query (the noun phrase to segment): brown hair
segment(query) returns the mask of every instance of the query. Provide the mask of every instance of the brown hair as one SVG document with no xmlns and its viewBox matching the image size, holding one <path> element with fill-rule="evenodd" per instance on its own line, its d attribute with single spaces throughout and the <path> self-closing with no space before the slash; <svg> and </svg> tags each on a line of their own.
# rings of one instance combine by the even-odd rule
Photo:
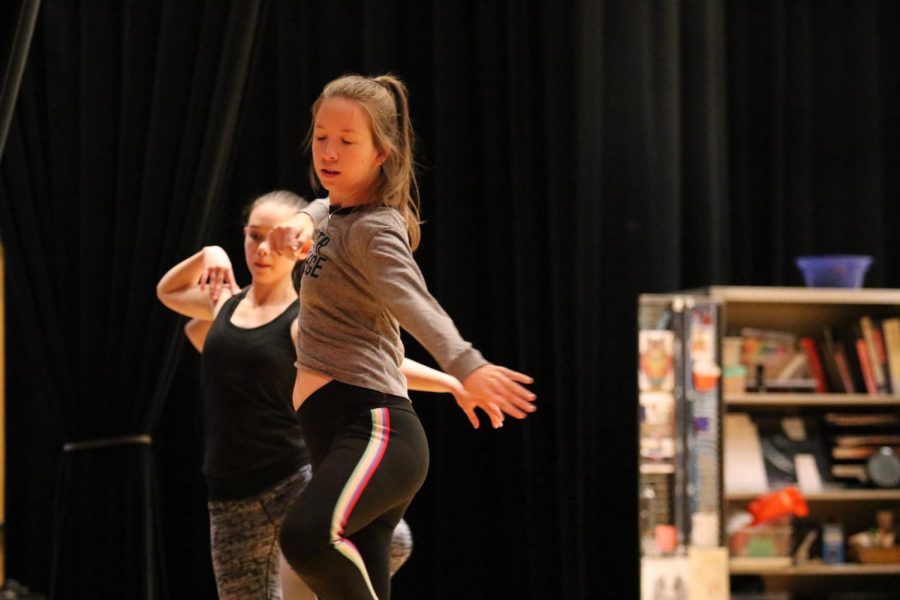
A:
<svg viewBox="0 0 900 600">
<path fill-rule="evenodd" d="M 322 102 L 329 98 L 343 98 L 357 102 L 368 116 L 375 148 L 385 156 L 374 192 L 381 200 L 381 204 L 395 208 L 404 217 L 411 247 L 414 251 L 419 244 L 420 232 L 418 189 L 415 177 L 413 152 L 414 134 L 409 114 L 408 93 L 405 84 L 391 73 L 376 77 L 366 77 L 358 75 L 345 75 L 328 83 L 312 106 L 312 122 L 307 143 L 311 143 L 316 114 Z M 314 165 L 310 165 L 310 177 L 314 186 L 320 187 Z"/>
<path fill-rule="evenodd" d="M 307 200 L 293 192 L 286 190 L 274 190 L 258 197 L 250 203 L 245 206 L 243 212 L 243 223 L 247 224 L 252 213 L 258 206 L 269 202 L 273 202 L 294 209 L 298 212 L 309 204 Z"/>
</svg>

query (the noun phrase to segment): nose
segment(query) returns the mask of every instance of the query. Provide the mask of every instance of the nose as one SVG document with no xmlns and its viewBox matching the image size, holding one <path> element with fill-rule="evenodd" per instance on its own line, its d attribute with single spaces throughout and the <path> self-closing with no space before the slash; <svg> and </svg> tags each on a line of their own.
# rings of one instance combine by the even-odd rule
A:
<svg viewBox="0 0 900 600">
<path fill-rule="evenodd" d="M 258 245 L 257 249 L 257 253 L 259 256 L 266 257 L 270 255 L 271 253 L 269 242 L 267 238 Z"/>
<path fill-rule="evenodd" d="M 327 141 L 323 153 L 323 159 L 330 161 L 333 161 L 337 159 L 337 153 L 335 145 L 331 141 Z"/>
</svg>

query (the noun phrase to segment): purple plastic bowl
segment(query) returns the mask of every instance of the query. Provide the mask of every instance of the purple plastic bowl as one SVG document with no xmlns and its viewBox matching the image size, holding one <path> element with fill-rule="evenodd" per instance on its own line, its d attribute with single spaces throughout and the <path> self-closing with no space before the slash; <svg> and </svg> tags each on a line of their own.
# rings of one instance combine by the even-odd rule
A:
<svg viewBox="0 0 900 600">
<path fill-rule="evenodd" d="M 873 260 L 872 256 L 852 255 L 842 255 L 826 256 L 814 256 L 798 257 L 795 262 L 803 274 L 807 287 L 861 288 L 863 283 L 865 275 Z"/>
</svg>

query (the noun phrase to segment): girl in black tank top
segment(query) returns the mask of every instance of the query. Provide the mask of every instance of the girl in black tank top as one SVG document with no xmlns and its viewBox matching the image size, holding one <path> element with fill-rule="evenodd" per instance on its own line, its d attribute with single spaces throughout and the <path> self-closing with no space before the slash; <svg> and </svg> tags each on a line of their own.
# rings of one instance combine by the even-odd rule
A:
<svg viewBox="0 0 900 600">
<path fill-rule="evenodd" d="M 310 589 L 282 562 L 277 536 L 287 508 L 311 478 L 309 458 L 291 398 L 295 375 L 297 295 L 291 276 L 297 259 L 304 259 L 308 249 L 298 251 L 291 258 L 271 253 L 267 238 L 275 225 L 296 214 L 306 203 L 293 193 L 280 191 L 261 196 L 250 207 L 245 230 L 245 257 L 253 283 L 242 290 L 235 283 L 231 262 L 222 248 L 210 245 L 172 268 L 160 281 L 156 290 L 161 301 L 174 311 L 192 318 L 184 329 L 191 343 L 202 353 L 205 451 L 203 470 L 208 484 L 212 558 L 219 598 L 256 598 L 315 599 Z M 410 388 L 464 394 L 458 381 L 447 375 L 411 361 L 403 361 Z M 401 522 L 395 531 L 391 550 L 392 573 L 403 564 L 412 549 L 407 525 Z"/>
<path fill-rule="evenodd" d="M 273 486 L 309 462 L 299 425 L 290 401 L 294 378 L 292 369 L 295 353 L 290 333 L 291 323 L 296 319 L 298 306 L 296 299 L 272 321 L 250 328 L 238 327 L 230 321 L 236 307 L 246 296 L 249 287 L 224 302 L 207 335 L 202 355 L 201 370 L 204 401 L 205 454 L 203 472 L 206 477 L 210 500 L 247 498 Z"/>
</svg>

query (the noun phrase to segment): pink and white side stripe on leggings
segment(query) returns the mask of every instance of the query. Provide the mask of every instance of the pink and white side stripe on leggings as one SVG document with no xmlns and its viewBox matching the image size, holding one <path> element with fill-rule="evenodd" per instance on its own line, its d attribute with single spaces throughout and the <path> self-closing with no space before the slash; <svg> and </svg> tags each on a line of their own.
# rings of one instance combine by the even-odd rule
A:
<svg viewBox="0 0 900 600">
<path fill-rule="evenodd" d="M 362 575 L 373 598 L 377 598 L 361 555 L 351 541 L 343 537 L 344 528 L 356 504 L 382 460 L 388 445 L 390 434 L 390 415 L 387 408 L 371 409 L 372 427 L 369 442 L 365 450 L 344 487 L 333 512 L 331 524 L 331 540 L 335 549 L 354 563 Z"/>
</svg>

